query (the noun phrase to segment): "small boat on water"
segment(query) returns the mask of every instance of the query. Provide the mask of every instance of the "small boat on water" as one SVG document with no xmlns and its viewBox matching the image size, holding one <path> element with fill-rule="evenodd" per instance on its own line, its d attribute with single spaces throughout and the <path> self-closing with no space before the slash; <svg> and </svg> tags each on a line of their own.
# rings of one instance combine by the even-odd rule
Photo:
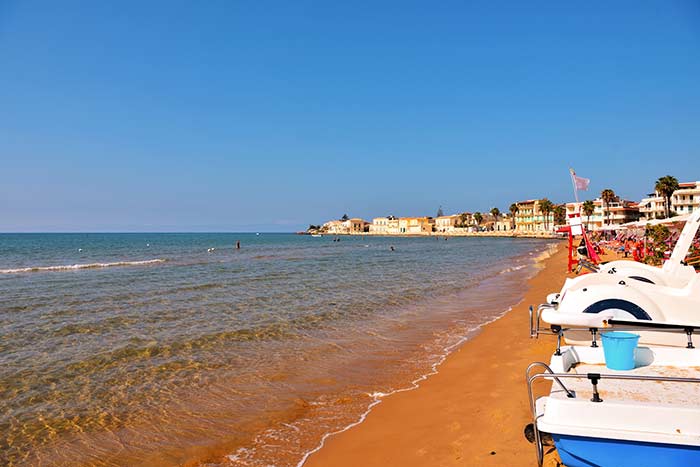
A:
<svg viewBox="0 0 700 467">
<path fill-rule="evenodd" d="M 324 235 L 320 234 L 311 234 L 312 237 L 321 237 Z"/>
<path fill-rule="evenodd" d="M 538 463 L 543 463 L 543 433 L 550 434 L 562 462 L 568 467 L 600 467 L 681 466 L 700 465 L 700 351 L 693 346 L 692 337 L 700 328 L 693 325 L 647 322 L 644 328 L 657 327 L 659 332 L 687 334 L 688 339 L 686 348 L 658 346 L 640 346 L 634 349 L 633 363 L 628 371 L 608 369 L 604 348 L 597 344 L 595 337 L 589 346 L 560 346 L 561 338 L 549 363 L 535 362 L 527 368 L 527 378 Z M 543 319 L 548 320 L 557 334 L 598 324 L 592 322 L 569 322 L 560 313 L 544 313 Z M 535 398 L 533 384 L 542 379 L 553 381 L 549 395 Z M 634 329 L 636 322 L 608 319 L 618 328 Z"/>
</svg>

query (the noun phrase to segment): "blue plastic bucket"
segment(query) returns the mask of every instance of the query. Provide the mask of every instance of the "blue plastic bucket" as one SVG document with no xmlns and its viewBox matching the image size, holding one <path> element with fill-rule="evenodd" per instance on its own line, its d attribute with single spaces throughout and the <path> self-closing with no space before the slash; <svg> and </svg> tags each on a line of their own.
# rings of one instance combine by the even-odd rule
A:
<svg viewBox="0 0 700 467">
<path fill-rule="evenodd" d="M 635 368 L 635 360 L 634 355 L 640 336 L 636 334 L 625 332 L 614 331 L 610 332 L 602 333 L 602 342 L 606 367 L 613 370 L 630 370 Z"/>
</svg>

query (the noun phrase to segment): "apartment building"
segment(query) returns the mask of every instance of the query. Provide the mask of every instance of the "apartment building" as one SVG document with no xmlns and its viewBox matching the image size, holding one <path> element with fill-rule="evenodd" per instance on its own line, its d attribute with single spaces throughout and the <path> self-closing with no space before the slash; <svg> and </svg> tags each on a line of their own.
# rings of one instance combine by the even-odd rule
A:
<svg viewBox="0 0 700 467">
<path fill-rule="evenodd" d="M 393 216 L 388 216 L 384 217 L 378 217 L 373 219 L 369 227 L 369 233 L 377 235 L 395 235 L 399 234 L 399 219 Z"/>
<path fill-rule="evenodd" d="M 568 217 L 577 212 L 581 214 L 582 223 L 587 229 L 592 231 L 603 229 L 605 225 L 615 226 L 636 221 L 640 219 L 640 211 L 639 204 L 635 202 L 618 198 L 614 201 L 610 202 L 607 208 L 601 198 L 598 198 L 593 201 L 594 207 L 593 213 L 588 217 L 583 211 L 583 202 L 573 203 L 566 203 L 566 212 Z"/>
<path fill-rule="evenodd" d="M 700 208 L 700 181 L 679 183 L 679 189 L 675 191 L 671 197 L 671 211 L 679 215 L 689 214 Z M 657 192 L 649 194 L 639 202 L 639 207 L 642 219 L 647 220 L 656 219 L 665 217 L 665 199 Z"/>
<path fill-rule="evenodd" d="M 554 213 L 552 212 L 545 216 L 539 208 L 539 200 L 524 200 L 516 203 L 518 210 L 515 216 L 515 225 L 516 231 L 525 232 L 537 232 L 554 231 L 555 227 L 554 218 Z"/>
</svg>

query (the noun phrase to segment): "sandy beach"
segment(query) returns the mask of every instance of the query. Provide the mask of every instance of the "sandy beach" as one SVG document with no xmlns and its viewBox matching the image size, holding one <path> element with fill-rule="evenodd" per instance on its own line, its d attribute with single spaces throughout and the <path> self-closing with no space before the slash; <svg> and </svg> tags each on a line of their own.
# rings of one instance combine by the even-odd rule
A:
<svg viewBox="0 0 700 467">
<path fill-rule="evenodd" d="M 481 333 L 452 353 L 439 368 L 439 372 L 420 384 L 415 390 L 393 394 L 385 399 L 371 411 L 364 422 L 346 431 L 328 438 L 321 449 L 311 455 L 304 467 L 402 466 L 455 466 L 486 465 L 531 466 L 536 464 L 534 447 L 523 436 L 524 427 L 531 421 L 524 375 L 527 365 L 534 361 L 549 361 L 555 338 L 546 335 L 535 341 L 528 336 L 528 306 L 542 303 L 546 294 L 559 289 L 566 275 L 566 250 L 563 245 L 554 255 L 544 261 L 542 270 L 530 280 L 524 299 L 507 314 L 485 327 Z M 547 390 L 544 384 L 538 390 Z"/>
</svg>

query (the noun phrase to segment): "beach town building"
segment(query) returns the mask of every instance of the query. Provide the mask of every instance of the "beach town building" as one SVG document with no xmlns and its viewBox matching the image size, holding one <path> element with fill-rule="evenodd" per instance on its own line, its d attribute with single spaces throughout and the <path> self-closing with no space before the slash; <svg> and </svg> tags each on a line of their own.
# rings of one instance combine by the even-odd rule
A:
<svg viewBox="0 0 700 467">
<path fill-rule="evenodd" d="M 399 219 L 395 217 L 391 216 L 393 217 L 389 219 L 389 221 L 387 225 L 387 234 L 390 235 L 397 235 L 400 233 L 399 224 Z"/>
<path fill-rule="evenodd" d="M 651 220 L 665 217 L 665 202 L 663 197 L 653 193 L 649 194 L 639 202 L 640 209 L 640 213 L 642 220 Z"/>
<path fill-rule="evenodd" d="M 679 215 L 689 214 L 700 208 L 700 181 L 679 183 L 679 189 L 674 192 L 671 197 L 671 211 Z M 649 194 L 639 202 L 640 213 L 643 220 L 659 219 L 665 217 L 665 199 L 657 192 Z"/>
<path fill-rule="evenodd" d="M 679 215 L 689 214 L 699 209 L 700 209 L 700 181 L 693 182 L 679 183 L 679 189 L 674 192 L 671 198 L 672 210 Z"/>
<path fill-rule="evenodd" d="M 471 227 L 475 226 L 475 221 L 472 213 L 468 212 L 463 212 L 458 215 L 458 220 L 456 226 L 458 228 L 467 229 Z"/>
<path fill-rule="evenodd" d="M 403 217 L 399 219 L 399 234 L 428 234 L 432 232 L 434 223 L 433 217 Z"/>
<path fill-rule="evenodd" d="M 369 227 L 369 233 L 377 235 L 394 235 L 399 234 L 399 219 L 393 216 L 388 216 L 384 217 L 378 217 L 373 219 Z"/>
<path fill-rule="evenodd" d="M 640 208 L 638 203 L 617 197 L 615 201 L 610 202 L 607 208 L 601 197 L 593 200 L 594 210 L 590 216 L 585 215 L 583 211 L 583 202 L 573 203 L 566 203 L 566 209 L 567 217 L 571 217 L 574 213 L 580 213 L 582 222 L 586 229 L 592 231 L 604 229 L 605 226 L 618 226 L 630 222 L 634 222 L 640 219 Z"/>
<path fill-rule="evenodd" d="M 610 203 L 605 214 L 605 219 L 606 225 L 614 226 L 618 226 L 626 223 L 639 221 L 640 217 L 639 204 L 629 200 L 620 199 Z"/>
<path fill-rule="evenodd" d="M 497 231 L 501 231 L 505 232 L 513 230 L 513 224 L 512 219 L 508 216 L 504 216 L 494 222 L 493 226 L 493 230 Z"/>
<path fill-rule="evenodd" d="M 370 224 L 362 219 L 358 218 L 353 218 L 346 220 L 333 220 L 323 224 L 321 231 L 332 235 L 335 234 L 339 235 L 354 234 L 362 234 L 367 232 Z"/>
<path fill-rule="evenodd" d="M 372 219 L 372 222 L 369 228 L 369 233 L 379 235 L 387 235 L 387 226 L 389 219 L 388 217 L 378 217 Z"/>
<path fill-rule="evenodd" d="M 454 231 L 456 227 L 460 222 L 460 216 L 457 214 L 453 215 L 441 216 L 435 218 L 435 226 L 436 232 L 445 233 L 449 233 Z"/>
<path fill-rule="evenodd" d="M 327 222 L 322 225 L 321 231 L 332 235 L 335 234 L 346 234 L 348 233 L 346 224 L 340 220 L 333 220 Z"/>
<path fill-rule="evenodd" d="M 515 216 L 515 230 L 521 232 L 551 232 L 555 230 L 554 213 L 550 212 L 546 217 L 541 211 L 539 207 L 539 200 L 524 200 L 516 203 L 518 210 Z"/>
<path fill-rule="evenodd" d="M 362 234 L 368 232 L 370 223 L 360 218 L 351 218 L 344 222 L 345 225 L 349 234 Z"/>
</svg>

